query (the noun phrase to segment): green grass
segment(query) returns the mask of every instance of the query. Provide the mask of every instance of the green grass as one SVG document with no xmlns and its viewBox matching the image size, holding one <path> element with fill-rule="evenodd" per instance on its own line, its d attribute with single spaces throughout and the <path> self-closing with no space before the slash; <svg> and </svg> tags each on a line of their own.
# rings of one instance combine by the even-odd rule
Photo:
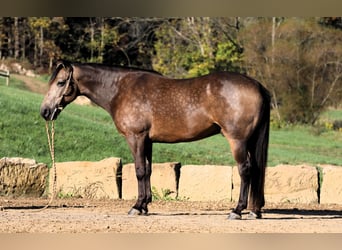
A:
<svg viewBox="0 0 342 250">
<path fill-rule="evenodd" d="M 328 120 L 332 121 L 337 120 L 342 120 L 342 111 L 338 109 L 328 109 L 322 116 L 322 120 Z"/>
<path fill-rule="evenodd" d="M 21 81 L 16 79 L 15 77 L 11 76 L 9 80 L 9 87 L 18 89 L 27 90 L 29 89 L 27 88 L 26 88 L 25 84 Z M 0 86 L 6 86 L 6 78 L 2 77 L 0 77 Z"/>
<path fill-rule="evenodd" d="M 107 157 L 121 157 L 124 163 L 133 162 L 132 157 L 124 138 L 118 134 L 110 117 L 105 111 L 97 107 L 81 106 L 70 104 L 61 114 L 55 124 L 55 149 L 56 161 L 79 161 L 83 160 L 92 161 L 100 160 Z M 0 157 L 26 157 L 35 159 L 40 162 L 51 163 L 45 131 L 45 121 L 40 117 L 39 110 L 43 96 L 29 92 L 24 88 L 22 83 L 10 81 L 10 86 L 6 87 L 2 78 L 0 79 Z M 335 131 L 324 131 L 318 136 L 312 132 L 312 128 L 296 126 L 277 130 L 272 130 L 270 136 L 269 159 L 269 166 L 280 164 L 295 164 L 306 163 L 314 165 L 319 164 L 332 164 L 342 166 L 342 133 Z M 231 165 L 235 164 L 230 151 L 228 144 L 223 136 L 219 135 L 195 142 L 172 144 L 154 144 L 153 153 L 153 162 L 160 162 L 176 161 L 185 164 L 204 164 Z M 341 114 L 342 110 L 337 112 Z M 334 116 L 340 116 L 334 113 Z"/>
<path fill-rule="evenodd" d="M 334 131 L 327 131 L 318 136 L 312 132 L 311 128 L 297 126 L 291 128 L 274 131 L 271 131 L 270 137 L 269 158 L 269 165 L 286 164 L 292 164 L 309 163 L 314 165 L 317 164 L 330 164 L 342 166 L 342 133 Z"/>
</svg>

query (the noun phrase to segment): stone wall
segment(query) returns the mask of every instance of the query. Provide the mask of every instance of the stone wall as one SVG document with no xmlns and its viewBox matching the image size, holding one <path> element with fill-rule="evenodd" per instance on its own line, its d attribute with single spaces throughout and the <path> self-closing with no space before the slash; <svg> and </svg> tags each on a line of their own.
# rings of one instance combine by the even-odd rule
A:
<svg viewBox="0 0 342 250">
<path fill-rule="evenodd" d="M 295 166 L 287 165 L 279 165 L 275 167 L 269 167 L 266 169 L 265 184 L 265 201 L 273 203 L 307 203 L 318 203 L 318 173 L 316 168 L 306 165 L 299 165 Z M 240 185 L 240 179 L 237 167 L 233 167 L 233 182 L 232 201 L 238 201 Z"/>
<path fill-rule="evenodd" d="M 176 198 L 197 201 L 217 201 L 224 200 L 238 202 L 240 179 L 237 167 L 205 165 L 182 165 L 178 163 L 155 163 L 152 167 L 151 185 L 155 193 L 162 197 L 167 190 L 167 198 Z M 80 197 L 100 199 L 104 198 L 115 199 L 136 199 L 138 190 L 134 164 L 127 164 L 122 166 L 120 158 L 110 158 L 97 162 L 65 162 L 56 164 L 57 172 L 57 191 L 60 197 Z M 266 171 L 265 192 L 266 202 L 275 203 L 283 202 L 288 203 L 303 203 L 342 204 L 342 167 L 323 165 L 319 166 L 299 165 L 295 166 L 285 165 L 281 165 L 274 167 L 268 167 Z M 49 188 L 47 188 L 46 182 L 48 174 L 48 167 L 31 159 L 13 158 L 1 158 L 0 163 L 0 195 L 6 196 L 10 195 L 15 196 L 25 195 L 38 196 L 52 192 L 52 174 L 50 174 Z"/>
<path fill-rule="evenodd" d="M 46 187 L 46 182 L 48 174 L 48 168 L 46 164 L 41 163 L 37 163 L 35 160 L 23 158 L 2 158 L 0 161 L 0 195 L 5 196 L 12 196 L 16 197 L 21 196 L 40 196 L 44 194 Z"/>
</svg>

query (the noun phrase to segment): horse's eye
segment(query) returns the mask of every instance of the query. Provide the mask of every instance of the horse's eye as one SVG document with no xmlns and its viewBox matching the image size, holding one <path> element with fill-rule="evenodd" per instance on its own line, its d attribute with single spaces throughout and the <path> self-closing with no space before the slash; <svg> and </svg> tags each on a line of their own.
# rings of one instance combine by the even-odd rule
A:
<svg viewBox="0 0 342 250">
<path fill-rule="evenodd" d="M 65 85 L 66 81 L 61 81 L 63 80 L 57 82 L 57 86 L 61 87 Z"/>
</svg>

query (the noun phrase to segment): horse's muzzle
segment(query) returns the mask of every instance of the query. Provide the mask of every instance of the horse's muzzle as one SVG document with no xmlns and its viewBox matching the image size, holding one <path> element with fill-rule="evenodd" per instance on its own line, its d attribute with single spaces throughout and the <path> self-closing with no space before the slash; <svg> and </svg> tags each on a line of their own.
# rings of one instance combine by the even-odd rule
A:
<svg viewBox="0 0 342 250">
<path fill-rule="evenodd" d="M 42 106 L 41 111 L 40 113 L 43 118 L 47 121 L 52 120 L 56 120 L 59 114 L 63 109 L 63 107 L 59 106 L 52 109 L 43 107 Z"/>
</svg>

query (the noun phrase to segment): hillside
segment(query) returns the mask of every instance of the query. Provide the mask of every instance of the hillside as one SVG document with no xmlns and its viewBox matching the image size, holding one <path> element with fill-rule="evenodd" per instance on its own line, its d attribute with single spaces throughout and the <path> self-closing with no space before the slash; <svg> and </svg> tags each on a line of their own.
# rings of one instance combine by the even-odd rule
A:
<svg viewBox="0 0 342 250">
<path fill-rule="evenodd" d="M 20 84 L 20 82 L 23 84 L 24 88 L 34 93 L 44 94 L 47 92 L 48 88 L 48 86 L 47 81 L 43 81 L 39 79 L 30 77 L 28 76 L 17 74 L 12 74 L 11 77 L 11 82 L 16 82 Z"/>
<path fill-rule="evenodd" d="M 132 162 L 131 154 L 123 137 L 118 134 L 109 115 L 100 108 L 92 106 L 82 106 L 71 104 L 65 109 L 56 122 L 56 150 L 56 161 L 63 161 L 86 160 L 93 161 L 112 156 L 122 158 L 124 163 Z M 40 117 L 39 110 L 43 95 L 31 92 L 23 82 L 13 79 L 9 87 L 5 86 L 0 77 L 0 143 L 0 157 L 24 157 L 33 158 L 40 162 L 50 163 L 45 126 L 45 121 Z M 318 136 L 314 135 L 312 128 L 304 127 L 289 127 L 271 131 L 269 154 L 269 167 L 280 163 L 297 164 L 305 162 L 312 164 L 327 164 L 342 165 L 342 132 L 324 131 Z M 197 142 L 173 144 L 154 144 L 153 162 L 179 161 L 183 164 L 203 164 L 230 165 L 235 164 L 230 152 L 228 144 L 223 136 L 219 135 Z"/>
</svg>

